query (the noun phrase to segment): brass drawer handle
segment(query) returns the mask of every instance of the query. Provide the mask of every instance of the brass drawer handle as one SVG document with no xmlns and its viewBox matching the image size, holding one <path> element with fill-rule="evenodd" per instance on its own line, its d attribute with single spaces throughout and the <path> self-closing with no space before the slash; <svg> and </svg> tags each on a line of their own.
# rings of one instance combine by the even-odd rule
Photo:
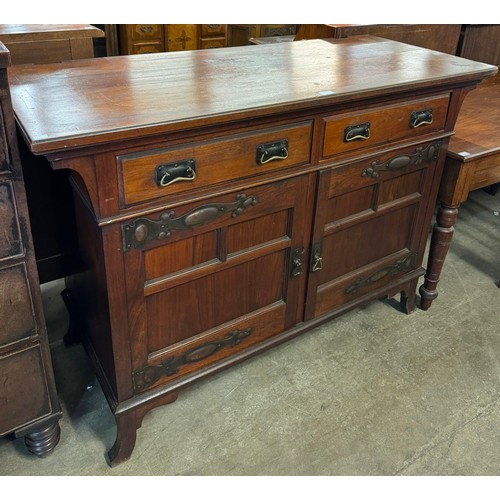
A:
<svg viewBox="0 0 500 500">
<path fill-rule="evenodd" d="M 283 160 L 288 158 L 288 140 L 282 140 L 272 143 L 262 144 L 257 147 L 256 154 L 256 161 L 258 165 L 262 165 L 275 160 Z"/>
<path fill-rule="evenodd" d="M 191 159 L 169 164 L 159 165 L 156 168 L 156 182 L 159 187 L 165 187 L 179 181 L 193 181 L 196 177 L 196 169 L 195 160 Z"/>
<path fill-rule="evenodd" d="M 433 115 L 432 108 L 423 110 L 411 112 L 409 124 L 410 128 L 416 128 L 423 125 L 430 124 L 433 122 Z"/>
<path fill-rule="evenodd" d="M 365 140 L 370 138 L 370 122 L 366 122 L 360 124 L 349 126 L 344 129 L 344 142 L 348 142 L 356 140 Z"/>
</svg>

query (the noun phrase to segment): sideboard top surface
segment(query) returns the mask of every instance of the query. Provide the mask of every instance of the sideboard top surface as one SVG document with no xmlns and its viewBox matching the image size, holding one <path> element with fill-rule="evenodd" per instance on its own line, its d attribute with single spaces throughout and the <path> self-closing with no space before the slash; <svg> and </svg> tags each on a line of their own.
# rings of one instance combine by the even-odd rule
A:
<svg viewBox="0 0 500 500">
<path fill-rule="evenodd" d="M 103 37 L 105 32 L 94 26 L 89 24 L 0 24 L 0 38 L 4 43 L 14 41 L 21 41 L 25 39 L 34 40 L 42 39 L 44 40 L 61 38 L 61 36 L 66 36 L 70 35 L 74 38 Z"/>
<path fill-rule="evenodd" d="M 335 40 L 311 40 L 289 43 L 207 50 L 77 60 L 54 64 L 13 66 L 9 70 L 14 111 L 24 135 L 33 152 L 45 153 L 162 133 L 169 131 L 322 106 L 444 84 L 474 82 L 496 72 L 496 67 L 401 43 L 369 36 Z"/>
</svg>

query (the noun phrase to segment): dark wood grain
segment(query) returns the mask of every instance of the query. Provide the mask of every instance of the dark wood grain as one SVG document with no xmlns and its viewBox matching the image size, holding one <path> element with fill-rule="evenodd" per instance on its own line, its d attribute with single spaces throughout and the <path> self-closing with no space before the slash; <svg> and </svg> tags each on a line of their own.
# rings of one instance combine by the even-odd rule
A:
<svg viewBox="0 0 500 500">
<path fill-rule="evenodd" d="M 24 436 L 27 447 L 33 453 L 41 457 L 50 453 L 59 441 L 59 420 L 61 416 L 52 367 L 35 259 L 25 191 L 15 131 L 15 122 L 10 98 L 6 67 L 10 64 L 8 50 L 0 42 L 0 232 L 2 236 L 0 247 L 0 437 L 13 432 L 17 437 Z"/>
<path fill-rule="evenodd" d="M 287 111 L 306 106 L 322 107 L 333 103 L 384 95 L 418 86 L 424 88 L 440 83 L 448 85 L 468 78 L 477 81 L 491 73 L 491 67 L 387 40 L 366 36 L 331 41 L 313 40 L 298 43 L 230 48 L 223 51 L 152 54 L 74 61 L 58 65 L 43 65 L 36 67 L 13 67 L 10 73 L 14 107 L 23 131 L 33 151 L 39 153 L 121 139 L 151 135 L 171 130 Z"/>
<path fill-rule="evenodd" d="M 121 57 L 34 67 L 13 67 L 14 99 L 19 127 L 33 153 L 46 155 L 55 170 L 68 170 L 74 192 L 82 271 L 67 280 L 81 314 L 84 341 L 117 423 L 117 439 L 108 456 L 114 466 L 131 456 L 142 417 L 150 408 L 173 401 L 179 390 L 371 300 L 399 294 L 404 312 L 414 311 L 417 280 L 423 274 L 422 259 L 449 139 L 465 93 L 498 68 L 387 40 L 363 37 L 333 41 L 309 41 L 204 51 Z M 198 162 L 197 178 L 159 187 L 155 177 L 157 165 L 191 158 Z M 361 117 L 375 123 L 373 140 L 357 139 L 346 147 L 342 132 Z M 256 155 L 258 144 L 288 139 L 287 153 L 259 166 Z M 411 126 L 411 113 L 422 111 L 422 105 L 433 108 L 433 121 L 416 129 Z M 327 126 L 340 120 L 340 137 Z"/>
<path fill-rule="evenodd" d="M 455 55 L 459 41 L 462 25 L 458 24 L 322 24 L 301 25 L 294 40 L 300 40 L 318 38 L 340 38 L 359 35 L 373 35 L 421 47 Z"/>
</svg>

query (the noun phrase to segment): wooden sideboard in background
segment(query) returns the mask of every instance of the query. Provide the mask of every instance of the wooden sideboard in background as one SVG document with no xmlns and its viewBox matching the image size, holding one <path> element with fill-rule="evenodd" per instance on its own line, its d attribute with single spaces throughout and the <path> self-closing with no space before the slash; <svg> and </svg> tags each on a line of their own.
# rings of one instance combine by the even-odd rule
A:
<svg viewBox="0 0 500 500">
<path fill-rule="evenodd" d="M 0 41 L 9 49 L 12 64 L 37 63 L 50 63 L 73 59 L 89 58 L 94 56 L 93 39 L 105 37 L 105 33 L 94 25 L 84 24 L 0 24 Z"/>
<path fill-rule="evenodd" d="M 108 53 L 108 55 L 121 55 L 203 49 L 214 48 L 220 48 L 228 46 L 239 46 L 250 45 L 250 38 L 261 37 L 273 37 L 285 35 L 294 35 L 296 31 L 296 25 L 284 24 L 139 24 L 120 24 L 118 25 L 105 25 L 106 37 L 110 40 L 116 38 L 119 42 L 118 53 Z"/>
<path fill-rule="evenodd" d="M 119 50 L 121 55 L 190 50 L 213 48 L 221 48 L 227 46 L 227 26 L 223 24 L 121 24 L 116 26 L 119 38 Z"/>
</svg>

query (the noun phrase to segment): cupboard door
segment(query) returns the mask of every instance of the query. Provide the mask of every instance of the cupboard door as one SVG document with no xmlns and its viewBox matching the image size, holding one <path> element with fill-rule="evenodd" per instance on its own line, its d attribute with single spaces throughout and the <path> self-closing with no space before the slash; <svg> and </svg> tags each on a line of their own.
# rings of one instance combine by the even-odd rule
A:
<svg viewBox="0 0 500 500">
<path fill-rule="evenodd" d="M 314 186 L 314 175 L 307 176 L 220 196 L 203 203 L 181 206 L 170 212 L 158 213 L 122 225 L 125 269 L 141 271 L 126 275 L 134 370 L 133 377 L 135 393 L 182 376 L 233 355 L 284 331 L 302 320 L 305 285 L 305 265 L 310 232 Z"/>
<path fill-rule="evenodd" d="M 422 260 L 421 245 L 423 227 L 432 178 L 440 150 L 440 141 L 390 152 L 374 159 L 370 159 L 343 167 L 326 170 L 319 174 L 317 209 L 312 243 L 306 314 L 306 320 L 322 315 L 387 285 L 418 268 Z"/>
<path fill-rule="evenodd" d="M 170 24 L 166 25 L 166 50 L 169 52 L 175 51 L 192 50 L 198 49 L 198 41 L 199 37 L 198 32 L 198 25 L 194 24 Z"/>
</svg>

